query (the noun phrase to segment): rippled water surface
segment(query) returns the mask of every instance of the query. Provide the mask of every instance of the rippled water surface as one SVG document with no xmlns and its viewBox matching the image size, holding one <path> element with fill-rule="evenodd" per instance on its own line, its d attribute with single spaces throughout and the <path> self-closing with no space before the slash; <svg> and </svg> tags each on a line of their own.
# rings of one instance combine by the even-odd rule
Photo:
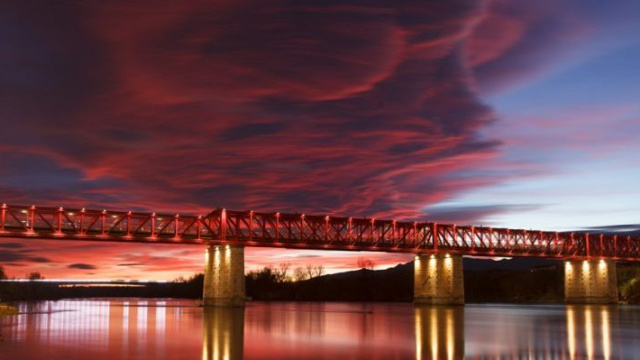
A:
<svg viewBox="0 0 640 360">
<path fill-rule="evenodd" d="M 0 320 L 2 339 L 0 346 L 0 359 L 318 359 L 635 359 L 640 359 L 640 307 L 468 305 L 463 307 L 414 307 L 409 304 L 280 303 L 249 303 L 245 309 L 225 310 L 215 309 L 203 310 L 190 301 L 132 299 L 42 302 L 19 304 L 21 314 Z"/>
</svg>

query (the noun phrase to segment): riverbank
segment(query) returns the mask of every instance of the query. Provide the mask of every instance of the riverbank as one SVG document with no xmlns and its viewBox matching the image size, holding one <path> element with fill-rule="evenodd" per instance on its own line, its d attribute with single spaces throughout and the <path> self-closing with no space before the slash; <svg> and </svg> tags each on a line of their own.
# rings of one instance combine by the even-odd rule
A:
<svg viewBox="0 0 640 360">
<path fill-rule="evenodd" d="M 9 305 L 4 304 L 0 304 L 0 316 L 14 315 L 18 314 L 18 312 L 17 308 L 14 307 Z"/>
<path fill-rule="evenodd" d="M 316 277 L 302 281 L 283 281 L 270 267 L 246 275 L 246 295 L 253 300 L 264 301 L 320 301 L 343 302 L 411 302 L 413 297 L 413 262 L 378 271 L 365 269 Z M 496 261 L 464 259 L 464 282 L 465 302 L 470 303 L 556 304 L 564 304 L 564 270 L 561 261 L 519 259 Z M 58 284 L 51 282 L 0 282 L 0 296 L 4 301 L 45 300 L 55 300 L 69 298 L 110 298 L 117 297 L 140 298 L 202 298 L 203 275 L 199 274 L 188 279 L 167 283 L 135 283 L 128 286 L 101 284 L 97 286 Z M 617 267 L 620 302 L 630 304 L 640 304 L 640 265 L 620 263 Z"/>
</svg>

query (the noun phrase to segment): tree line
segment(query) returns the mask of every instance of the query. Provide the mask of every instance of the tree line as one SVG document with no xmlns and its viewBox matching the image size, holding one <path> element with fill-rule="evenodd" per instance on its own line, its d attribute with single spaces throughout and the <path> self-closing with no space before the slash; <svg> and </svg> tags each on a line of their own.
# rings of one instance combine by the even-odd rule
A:
<svg viewBox="0 0 640 360">
<path fill-rule="evenodd" d="M 44 279 L 40 272 L 32 272 L 25 274 L 25 275 L 24 279 L 31 280 L 40 280 Z M 9 279 L 9 278 L 5 271 L 4 267 L 0 264 L 0 281 Z M 18 279 L 20 278 L 14 277 L 10 278 L 13 279 Z"/>
</svg>

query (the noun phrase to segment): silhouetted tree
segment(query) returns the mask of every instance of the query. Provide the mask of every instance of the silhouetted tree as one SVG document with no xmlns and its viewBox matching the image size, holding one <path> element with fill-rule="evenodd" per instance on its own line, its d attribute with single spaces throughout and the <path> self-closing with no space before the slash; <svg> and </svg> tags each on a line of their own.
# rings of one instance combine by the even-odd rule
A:
<svg viewBox="0 0 640 360">
<path fill-rule="evenodd" d="M 251 271 L 245 276 L 246 284 L 246 291 L 248 296 L 255 299 L 266 300 L 273 300 L 281 297 L 280 293 L 286 285 L 286 283 L 280 282 L 276 273 L 272 267 L 268 266 L 259 271 L 255 270 Z"/>
<path fill-rule="evenodd" d="M 370 259 L 362 257 L 359 257 L 357 260 L 357 266 L 361 269 L 373 270 L 375 266 L 375 263 Z"/>
<path fill-rule="evenodd" d="M 27 275 L 27 279 L 31 281 L 36 280 L 41 280 L 45 278 L 38 272 L 33 272 L 28 274 Z"/>
<path fill-rule="evenodd" d="M 293 280 L 297 282 L 303 281 L 308 279 L 308 275 L 304 268 L 301 267 L 297 267 L 294 269 Z"/>
<path fill-rule="evenodd" d="M 3 266 L 0 265 L 0 280 L 4 280 L 7 279 L 7 276 L 5 271 L 3 267 Z"/>
<path fill-rule="evenodd" d="M 319 265 L 313 266 L 315 265 L 308 264 L 306 267 L 307 279 L 311 279 L 313 278 L 322 276 L 324 272 L 324 267 L 323 265 Z"/>
<path fill-rule="evenodd" d="M 280 263 L 277 268 L 273 269 L 272 270 L 276 279 L 277 282 L 282 283 L 288 280 L 288 274 L 290 267 L 291 263 Z"/>
</svg>

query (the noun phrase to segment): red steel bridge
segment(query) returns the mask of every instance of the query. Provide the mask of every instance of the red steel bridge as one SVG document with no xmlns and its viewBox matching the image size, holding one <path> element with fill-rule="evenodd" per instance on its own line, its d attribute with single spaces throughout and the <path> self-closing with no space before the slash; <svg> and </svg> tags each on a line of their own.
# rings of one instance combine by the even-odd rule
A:
<svg viewBox="0 0 640 360">
<path fill-rule="evenodd" d="M 426 254 L 443 253 L 474 256 L 535 257 L 566 259 L 606 259 L 622 261 L 640 261 L 640 238 L 628 236 L 597 234 L 582 232 L 561 232 L 466 226 L 428 222 L 408 222 L 367 218 L 340 217 L 217 209 L 204 216 L 63 208 L 53 207 L 19 206 L 3 204 L 0 208 L 0 237 L 13 238 L 125 242 L 220 245 L 224 244 L 260 247 L 395 252 Z"/>
</svg>

